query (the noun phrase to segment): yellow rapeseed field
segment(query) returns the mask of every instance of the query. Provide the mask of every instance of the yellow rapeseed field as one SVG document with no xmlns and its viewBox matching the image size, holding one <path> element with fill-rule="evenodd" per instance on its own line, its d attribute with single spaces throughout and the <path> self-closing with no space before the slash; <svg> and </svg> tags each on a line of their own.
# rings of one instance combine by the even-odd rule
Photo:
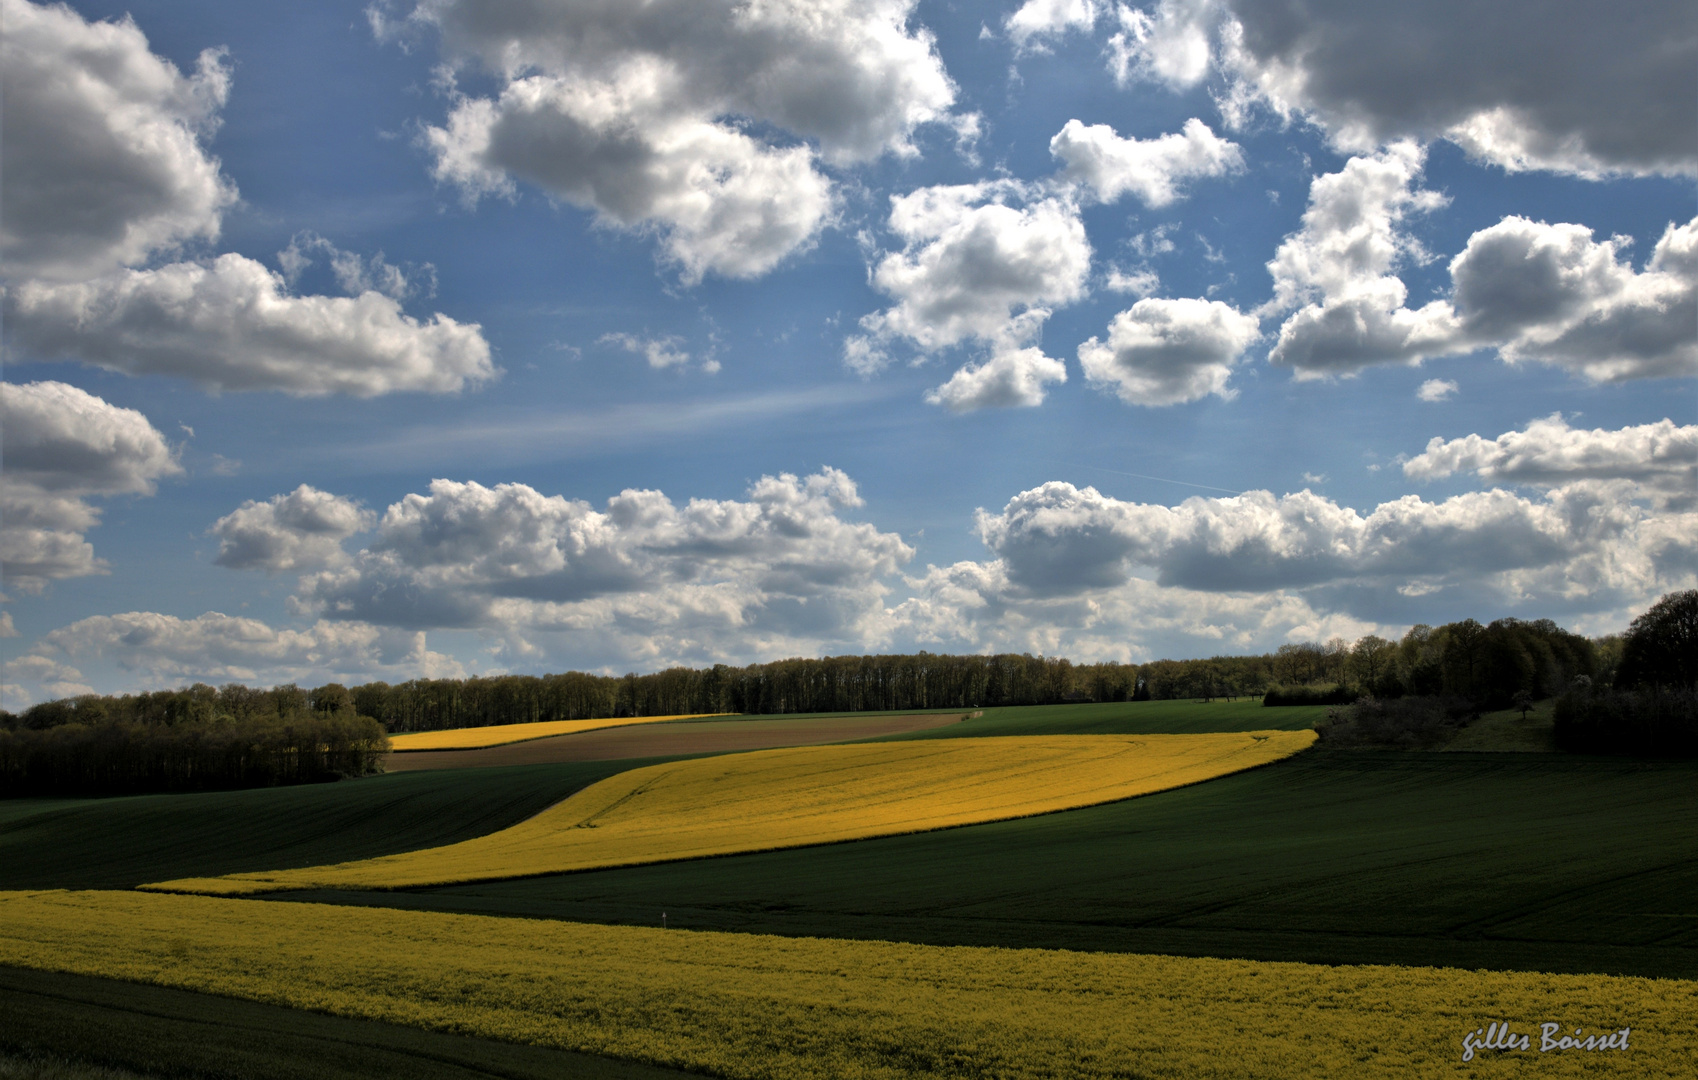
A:
<svg viewBox="0 0 1698 1080">
<path fill-rule="evenodd" d="M 1177 787 L 1278 760 L 1313 745 L 1314 731 L 1238 733 L 974 738 L 787 748 L 672 762 L 610 776 L 512 828 L 449 846 L 329 866 L 160 882 L 143 888 L 228 895 L 300 888 L 400 888 L 506 878 L 860 839 L 1020 817 L 1113 801 Z"/>
<path fill-rule="evenodd" d="M 716 716 L 735 715 L 715 713 L 537 722 L 390 735 L 391 749 L 401 752 L 439 750 L 479 749 L 536 739 L 608 728 Z"/>
<path fill-rule="evenodd" d="M 945 1077 L 1200 1080 L 1436 1077 L 1579 1077 L 1690 1078 L 1698 1040 L 1698 983 L 1691 981 L 1373 966 L 1340 966 L 772 937 L 145 893 L 55 891 L 0 894 L 0 964 L 114 977 L 358 1017 L 690 1068 L 740 1080 L 896 1080 Z M 1603 1036 L 1628 1028 L 1627 1049 L 1539 1049 L 1544 1022 Z M 1465 1064 L 1463 1038 L 1499 1020 L 1532 1039 L 1528 1051 L 1479 1051 Z"/>
</svg>

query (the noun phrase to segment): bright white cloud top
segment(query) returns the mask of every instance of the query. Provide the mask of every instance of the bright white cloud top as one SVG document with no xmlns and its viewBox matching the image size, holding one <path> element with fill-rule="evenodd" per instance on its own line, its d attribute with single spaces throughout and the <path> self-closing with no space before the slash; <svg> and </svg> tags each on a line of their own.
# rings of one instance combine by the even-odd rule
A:
<svg viewBox="0 0 1698 1080">
<path fill-rule="evenodd" d="M 0 309 L 5 337 L 0 488 L 0 704 L 197 681 L 324 682 L 578 668 L 611 672 L 873 650 L 1018 650 L 1122 661 L 1249 650 L 1472 617 L 1549 617 L 1586 634 L 1614 631 L 1665 591 L 1698 586 L 1698 216 L 1692 211 L 1698 164 L 1697 42 L 1686 6 L 1510 3 L 1282 4 L 1266 0 L 1019 0 L 971 11 L 920 0 L 603 3 L 381 0 L 351 25 L 344 12 L 178 0 L 0 0 Z"/>
<path fill-rule="evenodd" d="M 160 478 L 182 473 L 174 450 L 140 412 L 114 406 L 73 386 L 55 382 L 0 384 L 0 431 L 3 435 L 4 476 L 0 478 L 0 558 L 7 584 L 27 592 L 40 592 L 49 581 L 101 573 L 107 568 L 83 534 L 98 524 L 101 511 L 87 501 L 90 496 L 154 495 Z"/>
</svg>

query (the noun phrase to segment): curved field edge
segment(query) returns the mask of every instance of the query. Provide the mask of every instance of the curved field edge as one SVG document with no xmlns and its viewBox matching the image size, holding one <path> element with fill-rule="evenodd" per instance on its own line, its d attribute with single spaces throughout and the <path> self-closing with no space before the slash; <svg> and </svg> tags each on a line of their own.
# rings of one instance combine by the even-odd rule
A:
<svg viewBox="0 0 1698 1080">
<path fill-rule="evenodd" d="M 1408 967 L 1341 966 L 739 935 L 125 892 L 0 894 L 0 964 L 124 979 L 318 1011 L 709 1072 L 738 1080 L 780 1078 L 1097 1077 L 1199 1078 L 1438 1075 L 1630 1075 L 1651 1079 L 1690 1076 L 1691 1049 L 1698 1044 L 1698 982 Z M 1487 1055 L 1462 1064 L 1463 1037 L 1495 1020 L 1537 1037 L 1541 1022 L 1599 1034 L 1630 1028 L 1628 1049 Z"/>
<path fill-rule="evenodd" d="M 1048 814 L 1169 790 L 1272 763 L 1313 746 L 1313 731 L 1190 735 L 1007 737 L 786 748 L 672 762 L 623 772 L 599 782 L 512 828 L 445 847 L 330 866 L 155 882 L 140 886 L 150 890 L 230 895 L 317 888 L 395 889 L 499 880 L 844 842 Z"/>
<path fill-rule="evenodd" d="M 404 753 L 488 748 L 533 740 L 602 729 L 730 716 L 735 714 L 715 713 L 552 721 L 403 733 L 390 736 L 391 751 Z"/>
</svg>

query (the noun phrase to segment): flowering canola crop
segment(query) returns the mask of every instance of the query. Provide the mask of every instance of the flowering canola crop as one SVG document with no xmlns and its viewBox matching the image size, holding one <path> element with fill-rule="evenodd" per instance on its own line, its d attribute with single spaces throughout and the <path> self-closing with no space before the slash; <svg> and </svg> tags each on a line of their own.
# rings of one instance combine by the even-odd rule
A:
<svg viewBox="0 0 1698 1080">
<path fill-rule="evenodd" d="M 1313 744 L 1314 731 L 1239 733 L 979 738 L 787 748 L 674 762 L 634 769 L 601 781 L 511 828 L 453 845 L 329 866 L 159 882 L 143 888 L 228 895 L 305 888 L 391 889 L 507 878 L 861 839 L 1027 816 L 1123 799 L 1189 784 L 1278 760 Z"/>
<path fill-rule="evenodd" d="M 0 964 L 105 976 L 516 1042 L 552 1046 L 691 1069 L 741 1080 L 902 1080 L 949 1077 L 1220 1080 L 1245 1078 L 1572 1077 L 1688 1078 L 1698 1037 L 1698 981 L 1378 966 L 1346 966 L 773 937 L 146 893 L 56 892 L 0 893 Z M 1538 1051 L 1542 1021 L 1603 1034 L 1631 1028 L 1628 1049 Z M 1533 1039 L 1531 1052 L 1482 1051 L 1463 1063 L 1463 1037 L 1500 1019 Z"/>
<path fill-rule="evenodd" d="M 404 752 L 410 751 L 480 749 L 524 741 L 601 729 L 733 714 L 682 714 L 676 715 L 537 722 L 390 735 L 391 750 Z"/>
</svg>

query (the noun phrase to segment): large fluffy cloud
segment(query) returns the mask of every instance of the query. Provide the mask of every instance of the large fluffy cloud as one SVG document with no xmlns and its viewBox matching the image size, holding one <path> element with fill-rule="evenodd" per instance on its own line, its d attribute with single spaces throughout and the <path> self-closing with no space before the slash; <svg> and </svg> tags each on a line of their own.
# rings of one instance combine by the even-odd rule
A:
<svg viewBox="0 0 1698 1080">
<path fill-rule="evenodd" d="M 375 524 L 375 515 L 359 506 L 355 501 L 302 484 L 292 492 L 263 501 L 250 500 L 216 522 L 209 531 L 221 540 L 216 564 L 236 569 L 260 569 L 273 572 L 313 569 L 346 561 L 341 542 Z"/>
<path fill-rule="evenodd" d="M 277 389 L 297 394 L 349 393 L 364 396 L 402 390 L 454 392 L 495 374 L 481 328 L 439 315 L 423 321 L 403 313 L 395 293 L 407 292 L 404 276 L 378 258 L 373 280 L 359 257 L 331 249 L 340 276 L 358 296 L 294 296 L 278 275 L 242 255 L 151 265 L 191 240 L 216 240 L 222 213 L 236 194 L 202 144 L 227 96 L 230 79 L 215 50 L 202 55 L 198 75 L 188 79 L 154 53 L 133 22 L 89 23 L 68 8 L 4 0 L 0 68 L 4 73 L 4 262 L 9 281 L 3 311 L 13 346 L 29 359 L 75 359 L 134 374 L 186 376 L 211 389 Z"/>
<path fill-rule="evenodd" d="M 185 377 L 213 390 L 276 389 L 299 395 L 338 393 L 367 396 L 405 390 L 449 393 L 494 377 L 490 349 L 477 324 L 463 324 L 439 313 L 426 322 L 405 314 L 395 300 L 374 290 L 353 297 L 291 296 L 281 276 L 247 257 L 227 253 L 208 264 L 176 263 L 152 270 L 123 270 L 81 282 L 25 281 L 7 292 L 6 311 L 10 334 L 23 352 L 40 359 L 76 359 L 132 374 L 158 374 Z"/>
<path fill-rule="evenodd" d="M 1259 337 L 1258 320 L 1216 300 L 1145 298 L 1112 319 L 1106 343 L 1093 336 L 1079 347 L 1078 357 L 1089 381 L 1112 390 L 1127 404 L 1160 406 L 1196 400 L 1212 394 L 1230 399 L 1236 393 L 1227 386 L 1232 368 L 1247 346 Z"/>
<path fill-rule="evenodd" d="M 1678 426 L 1670 420 L 1615 429 L 1574 429 L 1558 413 L 1531 423 L 1523 430 L 1507 432 L 1491 440 L 1475 434 L 1452 440 L 1434 437 L 1422 453 L 1402 463 L 1403 474 L 1418 480 L 1438 480 L 1460 473 L 1472 473 L 1488 482 L 1553 487 L 1584 480 L 1603 481 L 1625 480 L 1639 485 L 1661 504 L 1690 508 L 1698 499 L 1698 425 Z"/>
<path fill-rule="evenodd" d="M 810 244 L 832 212 L 831 182 L 814 168 L 812 152 L 805 146 L 771 147 L 730 126 L 674 113 L 662 102 L 609 102 L 605 98 L 637 96 L 558 78 L 535 76 L 510 84 L 497 102 L 477 101 L 460 104 L 445 127 L 429 130 L 438 179 L 455 183 L 471 194 L 509 190 L 514 174 L 580 206 L 595 208 L 604 220 L 628 227 L 660 226 L 667 257 L 678 265 L 686 282 L 696 282 L 709 271 L 740 279 L 763 275 L 789 254 Z"/>
<path fill-rule="evenodd" d="M 939 388 L 936 399 L 959 408 L 987 404 L 1035 404 L 1043 400 L 1042 383 L 1065 377 L 1064 368 L 1030 346 L 1054 306 L 1074 302 L 1085 294 L 1092 252 L 1074 202 L 1011 182 L 985 182 L 977 184 L 931 187 L 893 198 L 888 227 L 905 242 L 903 250 L 884 254 L 870 274 L 875 287 L 898 301 L 893 307 L 864 317 L 860 324 L 870 337 L 850 339 L 848 357 L 870 367 L 882 358 L 882 344 L 903 337 L 928 352 L 974 341 L 991 346 L 992 358 L 961 377 L 973 387 L 958 393 Z M 1027 389 L 1013 394 L 983 392 L 993 384 Z"/>
<path fill-rule="evenodd" d="M 229 74 L 215 49 L 202 53 L 195 75 L 186 77 L 170 62 L 151 53 L 145 37 L 132 21 L 89 24 L 66 6 L 38 6 L 22 0 L 0 0 L 0 81 L 6 176 L 0 195 L 0 255 L 7 277 L 79 278 L 145 260 L 151 254 L 191 240 L 217 238 L 222 212 L 237 196 L 200 140 L 214 128 L 229 87 Z"/>
<path fill-rule="evenodd" d="M 1577 224 L 1548 224 L 1512 217 L 1474 234 L 1450 267 L 1463 344 L 1495 343 L 1505 361 L 1536 360 L 1558 365 L 1596 382 L 1698 374 L 1698 217 L 1684 225 L 1669 224 L 1642 272 L 1623 261 L 1616 240 L 1594 241 L 1590 230 Z"/>
<path fill-rule="evenodd" d="M 1292 368 L 1300 379 L 1344 375 L 1378 363 L 1418 363 L 1425 358 L 1492 347 L 1509 363 L 1533 360 L 1561 366 L 1593 382 L 1698 374 L 1698 221 L 1668 226 L 1642 271 L 1624 261 L 1618 240 L 1596 241 L 1585 226 L 1536 222 L 1512 216 L 1472 235 L 1464 249 L 1448 264 L 1453 293 L 1414 310 L 1405 306 L 1408 290 L 1396 273 L 1401 263 L 1430 259 L 1404 226 L 1409 214 L 1444 205 L 1441 196 L 1417 187 L 1425 155 L 1407 141 L 1368 156 L 1351 158 L 1340 172 L 1316 177 L 1301 229 L 1285 239 L 1269 266 L 1275 293 L 1263 312 L 1288 312 L 1269 360 Z"/>
<path fill-rule="evenodd" d="M 741 658 L 834 646 L 866 647 L 881 639 L 886 579 L 914 553 L 898 536 L 841 516 L 862 503 L 852 480 L 835 469 L 806 476 L 766 476 L 751 486 L 746 500 L 692 500 L 680 507 L 659 491 L 626 490 L 598 509 L 583 501 L 543 494 L 525 485 L 435 481 L 427 493 L 409 495 L 384 511 L 370 544 L 340 565 L 302 576 L 295 609 L 329 618 L 410 629 L 459 628 L 494 633 L 522 652 L 538 640 L 569 640 L 580 655 L 617 663 Z"/>
<path fill-rule="evenodd" d="M 1698 514 L 1644 504 L 1631 483 L 1566 483 L 1533 500 L 1499 489 L 1471 492 L 1433 503 L 1410 494 L 1364 513 L 1307 491 L 1277 497 L 1263 490 L 1227 498 L 1193 498 L 1173 507 L 1123 501 L 1057 481 L 1017 494 L 999 513 L 979 512 L 978 531 L 993 558 L 978 574 L 981 584 L 959 594 L 952 606 L 966 619 L 976 606 L 1106 603 L 1126 588 L 1263 597 L 1270 604 L 1298 596 L 1312 611 L 1392 624 L 1443 603 L 1504 611 L 1532 602 L 1594 611 L 1643 602 L 1670 588 L 1688 587 L 1698 573 Z M 950 571 L 959 587 L 964 569 Z"/>
<path fill-rule="evenodd" d="M 909 155 L 916 126 L 948 119 L 955 92 L 927 32 L 911 28 L 912 0 L 788 0 L 751 6 L 726 0 L 512 6 L 485 0 L 439 0 L 417 5 L 407 21 L 435 26 L 451 58 L 475 58 L 505 83 L 497 97 L 459 99 L 445 125 L 427 131 L 439 178 L 459 185 L 471 196 L 510 190 L 515 176 L 623 226 L 659 228 L 668 253 L 690 281 L 710 271 L 736 277 L 758 276 L 813 239 L 832 213 L 830 182 L 816 167 L 816 153 L 835 164 L 863 161 L 887 152 Z M 746 132 L 737 120 L 753 120 L 810 141 L 806 145 Z"/>
<path fill-rule="evenodd" d="M 1414 187 L 1424 163 L 1424 151 L 1405 141 L 1374 155 L 1351 158 L 1340 172 L 1314 178 L 1301 230 L 1285 239 L 1268 265 L 1275 287 L 1267 311 L 1295 310 L 1284 323 L 1269 359 L 1293 367 L 1300 378 L 1349 372 L 1372 363 L 1417 360 L 1436 349 L 1442 351 L 1456 333 L 1449 306 L 1436 301 L 1415 312 L 1403 307 L 1408 290 L 1393 272 L 1402 260 L 1425 258 L 1425 253 L 1400 226 L 1407 214 L 1435 209 L 1445 202 L 1439 194 Z"/>
<path fill-rule="evenodd" d="M 82 534 L 99 522 L 99 511 L 87 501 L 91 496 L 152 495 L 160 478 L 182 472 L 172 447 L 139 411 L 116 407 L 77 388 L 55 382 L 20 384 L 0 384 L 0 430 L 3 434 L 4 475 L 0 479 L 0 560 L 7 583 L 28 592 L 40 591 L 49 581 L 104 572 L 105 565 Z"/>
<path fill-rule="evenodd" d="M 1146 76 L 1177 86 L 1195 85 L 1218 66 L 1230 76 L 1229 103 L 1258 99 L 1281 113 L 1303 113 L 1325 126 L 1341 146 L 1359 150 L 1404 137 L 1452 139 L 1477 157 L 1513 169 L 1542 168 L 1588 175 L 1611 173 L 1692 173 L 1698 170 L 1698 112 L 1690 84 L 1698 53 L 1689 7 L 1674 0 L 1645 0 L 1629 12 L 1597 2 L 1479 4 L 1464 0 L 1422 0 L 1391 7 L 1333 0 L 1294 4 L 1280 0 L 1163 0 L 1147 9 L 1120 8 L 1122 31 L 1110 45 L 1115 67 L 1123 77 Z"/>
</svg>

